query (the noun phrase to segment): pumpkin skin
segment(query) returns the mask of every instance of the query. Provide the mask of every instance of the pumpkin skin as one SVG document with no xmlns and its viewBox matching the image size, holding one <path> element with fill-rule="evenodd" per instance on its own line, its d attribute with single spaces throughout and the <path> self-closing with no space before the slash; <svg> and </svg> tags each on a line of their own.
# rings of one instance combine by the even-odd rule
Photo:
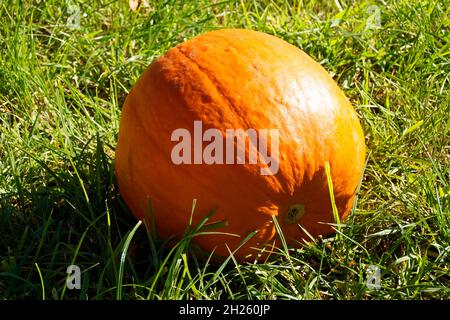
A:
<svg viewBox="0 0 450 320">
<path fill-rule="evenodd" d="M 345 219 L 350 212 L 365 161 L 364 135 L 356 113 L 348 100 L 328 73 L 316 62 L 301 50 L 276 37 L 259 32 L 239 29 L 224 29 L 203 34 L 178 45 L 153 62 L 137 82 L 127 97 L 122 112 L 116 155 L 115 170 L 120 194 L 137 219 L 149 218 L 148 204 L 150 199 L 159 234 L 163 236 L 181 235 L 189 222 L 193 199 L 198 199 L 192 223 L 197 224 L 210 210 L 215 210 L 213 221 L 226 220 L 228 225 L 213 231 L 230 233 L 240 236 L 218 235 L 201 235 L 193 239 L 204 250 L 226 257 L 235 249 L 250 232 L 257 230 L 256 234 L 233 255 L 239 260 L 253 259 L 258 252 L 255 248 L 279 243 L 272 217 L 277 217 L 288 244 L 308 238 L 302 229 L 306 229 L 312 236 L 327 235 L 334 231 L 328 223 L 334 223 L 325 167 L 326 160 L 330 165 L 336 206 L 341 219 Z M 193 134 L 193 122 L 202 120 L 203 130 L 216 127 L 225 135 L 225 129 L 279 129 L 279 171 L 273 175 L 260 175 L 260 164 L 173 164 L 170 153 L 177 142 L 170 141 L 172 132 L 179 128 L 186 128 Z M 286 215 L 293 206 L 304 214 L 296 221 L 290 222 Z"/>
</svg>

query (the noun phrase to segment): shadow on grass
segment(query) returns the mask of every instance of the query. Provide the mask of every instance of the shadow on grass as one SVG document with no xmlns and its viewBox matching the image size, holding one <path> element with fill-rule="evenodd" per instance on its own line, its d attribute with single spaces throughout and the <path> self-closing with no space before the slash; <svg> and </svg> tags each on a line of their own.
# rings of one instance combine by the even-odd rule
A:
<svg viewBox="0 0 450 320">
<path fill-rule="evenodd" d="M 120 197 L 116 183 L 112 156 L 114 148 L 104 143 L 103 139 L 98 135 L 91 138 L 75 157 L 61 161 L 60 166 L 51 168 L 39 159 L 34 159 L 46 171 L 40 180 L 29 184 L 33 187 L 17 186 L 17 192 L 0 195 L 0 294 L 0 298 L 15 299 L 115 299 L 118 283 L 122 292 L 124 286 L 132 287 L 133 297 L 156 298 L 155 292 L 165 291 L 166 286 L 177 279 L 179 268 L 184 268 L 184 273 L 200 274 L 210 273 L 216 279 L 218 274 L 233 267 L 231 263 L 223 264 L 198 256 L 199 249 L 192 243 L 193 233 L 203 231 L 196 226 L 190 226 L 182 240 L 160 239 L 149 229 L 141 225 L 132 236 L 129 247 L 123 245 L 137 222 Z M 66 286 L 67 268 L 71 265 L 80 266 L 81 274 L 81 290 L 68 290 Z M 126 260 L 120 260 L 125 247 Z M 177 262 L 184 258 L 182 266 Z M 39 276 L 39 269 L 42 274 L 42 282 Z M 191 257 L 187 263 L 187 256 Z"/>
<path fill-rule="evenodd" d="M 33 183 L 31 189 L 21 185 L 17 192 L 0 195 L 0 297 L 9 299 L 42 298 L 42 286 L 47 298 L 107 298 L 113 296 L 113 292 L 103 293 L 116 285 L 120 254 L 124 239 L 128 231 L 132 229 L 136 221 L 120 198 L 115 183 L 113 161 L 106 151 L 112 147 L 104 145 L 100 136 L 92 138 L 78 156 L 73 158 L 74 167 L 67 161 L 63 161 L 61 167 L 50 168 L 44 163 L 39 163 L 45 170 L 44 179 Z M 151 268 L 148 240 L 145 228 L 139 228 L 128 251 L 128 260 L 132 270 L 124 274 L 125 281 L 133 273 L 133 280 L 139 274 L 144 279 L 152 272 Z M 65 290 L 66 268 L 73 264 L 80 266 L 83 277 L 81 290 Z M 40 281 L 37 267 L 41 270 L 44 282 Z"/>
</svg>

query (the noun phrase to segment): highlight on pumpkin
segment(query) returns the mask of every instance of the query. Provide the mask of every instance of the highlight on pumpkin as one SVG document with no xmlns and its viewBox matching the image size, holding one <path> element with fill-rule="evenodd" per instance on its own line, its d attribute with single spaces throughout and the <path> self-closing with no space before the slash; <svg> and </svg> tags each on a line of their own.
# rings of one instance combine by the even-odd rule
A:
<svg viewBox="0 0 450 320">
<path fill-rule="evenodd" d="M 225 137 L 219 129 L 214 128 L 210 128 L 202 132 L 202 121 L 194 121 L 194 137 L 192 138 L 191 132 L 185 128 L 179 128 L 174 130 L 171 135 L 171 141 L 179 142 L 173 148 L 171 152 L 171 159 L 173 163 L 177 165 L 184 164 L 205 164 L 209 165 L 214 164 L 226 165 L 233 164 L 248 164 L 252 165 L 261 164 L 260 175 L 276 175 L 279 169 L 279 133 L 278 129 L 248 129 L 244 131 L 243 129 L 225 129 Z M 203 142 L 210 142 L 208 143 L 203 149 Z M 268 147 L 270 137 L 270 150 Z"/>
</svg>

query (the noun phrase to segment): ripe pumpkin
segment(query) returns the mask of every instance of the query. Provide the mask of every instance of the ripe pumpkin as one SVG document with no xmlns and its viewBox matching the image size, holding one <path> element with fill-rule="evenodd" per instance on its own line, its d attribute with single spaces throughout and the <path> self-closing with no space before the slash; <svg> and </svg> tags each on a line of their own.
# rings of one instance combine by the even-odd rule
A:
<svg viewBox="0 0 450 320">
<path fill-rule="evenodd" d="M 137 82 L 127 97 L 123 108 L 116 152 L 116 177 L 121 195 L 137 219 L 148 217 L 148 200 L 150 199 L 158 231 L 165 236 L 182 234 L 189 221 L 193 199 L 198 199 L 193 224 L 197 223 L 211 210 L 215 210 L 214 220 L 226 220 L 227 225 L 215 231 L 240 235 L 236 237 L 225 235 L 202 235 L 195 238 L 196 243 L 205 250 L 224 256 L 229 254 L 227 246 L 234 251 L 249 232 L 258 231 L 235 255 L 241 261 L 259 252 L 254 249 L 278 241 L 272 216 L 276 216 L 288 243 L 308 238 L 302 228 L 314 236 L 331 234 L 333 230 L 329 224 L 334 221 L 325 167 L 326 161 L 330 164 L 335 200 L 340 218 L 344 219 L 350 212 L 365 160 L 365 146 L 363 132 L 357 116 L 349 101 L 328 73 L 314 60 L 298 48 L 276 37 L 260 32 L 238 29 L 224 29 L 203 34 L 178 45 L 153 62 Z M 170 156 L 176 142 L 171 141 L 171 135 L 177 128 L 185 128 L 192 133 L 194 121 L 201 121 L 204 128 L 217 128 L 225 135 L 226 129 L 279 129 L 279 170 L 273 175 L 260 175 L 260 164 L 174 164 Z"/>
</svg>

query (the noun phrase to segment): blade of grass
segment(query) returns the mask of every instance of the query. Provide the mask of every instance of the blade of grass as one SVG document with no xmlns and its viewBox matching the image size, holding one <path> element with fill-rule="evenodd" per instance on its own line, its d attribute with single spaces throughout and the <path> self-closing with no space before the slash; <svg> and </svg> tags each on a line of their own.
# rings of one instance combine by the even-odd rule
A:
<svg viewBox="0 0 450 320">
<path fill-rule="evenodd" d="M 122 286 L 124 267 L 125 262 L 129 246 L 134 235 L 139 227 L 142 223 L 142 220 L 139 220 L 131 231 L 126 238 L 120 259 L 119 271 L 117 287 L 116 296 L 116 300 L 122 300 Z"/>
<path fill-rule="evenodd" d="M 42 296 L 42 300 L 46 300 L 45 291 L 45 285 L 44 283 L 42 274 L 40 269 L 37 263 L 35 263 L 35 266 L 38 272 L 41 284 L 41 290 Z"/>
<path fill-rule="evenodd" d="M 336 206 L 333 187 L 333 182 L 332 182 L 330 165 L 328 161 L 325 162 L 325 167 L 327 179 L 330 198 L 334 220 L 337 226 L 336 226 L 338 231 L 341 231 L 341 223 L 337 207 Z M 341 237 L 339 233 L 338 232 L 337 236 L 340 240 Z"/>
</svg>

